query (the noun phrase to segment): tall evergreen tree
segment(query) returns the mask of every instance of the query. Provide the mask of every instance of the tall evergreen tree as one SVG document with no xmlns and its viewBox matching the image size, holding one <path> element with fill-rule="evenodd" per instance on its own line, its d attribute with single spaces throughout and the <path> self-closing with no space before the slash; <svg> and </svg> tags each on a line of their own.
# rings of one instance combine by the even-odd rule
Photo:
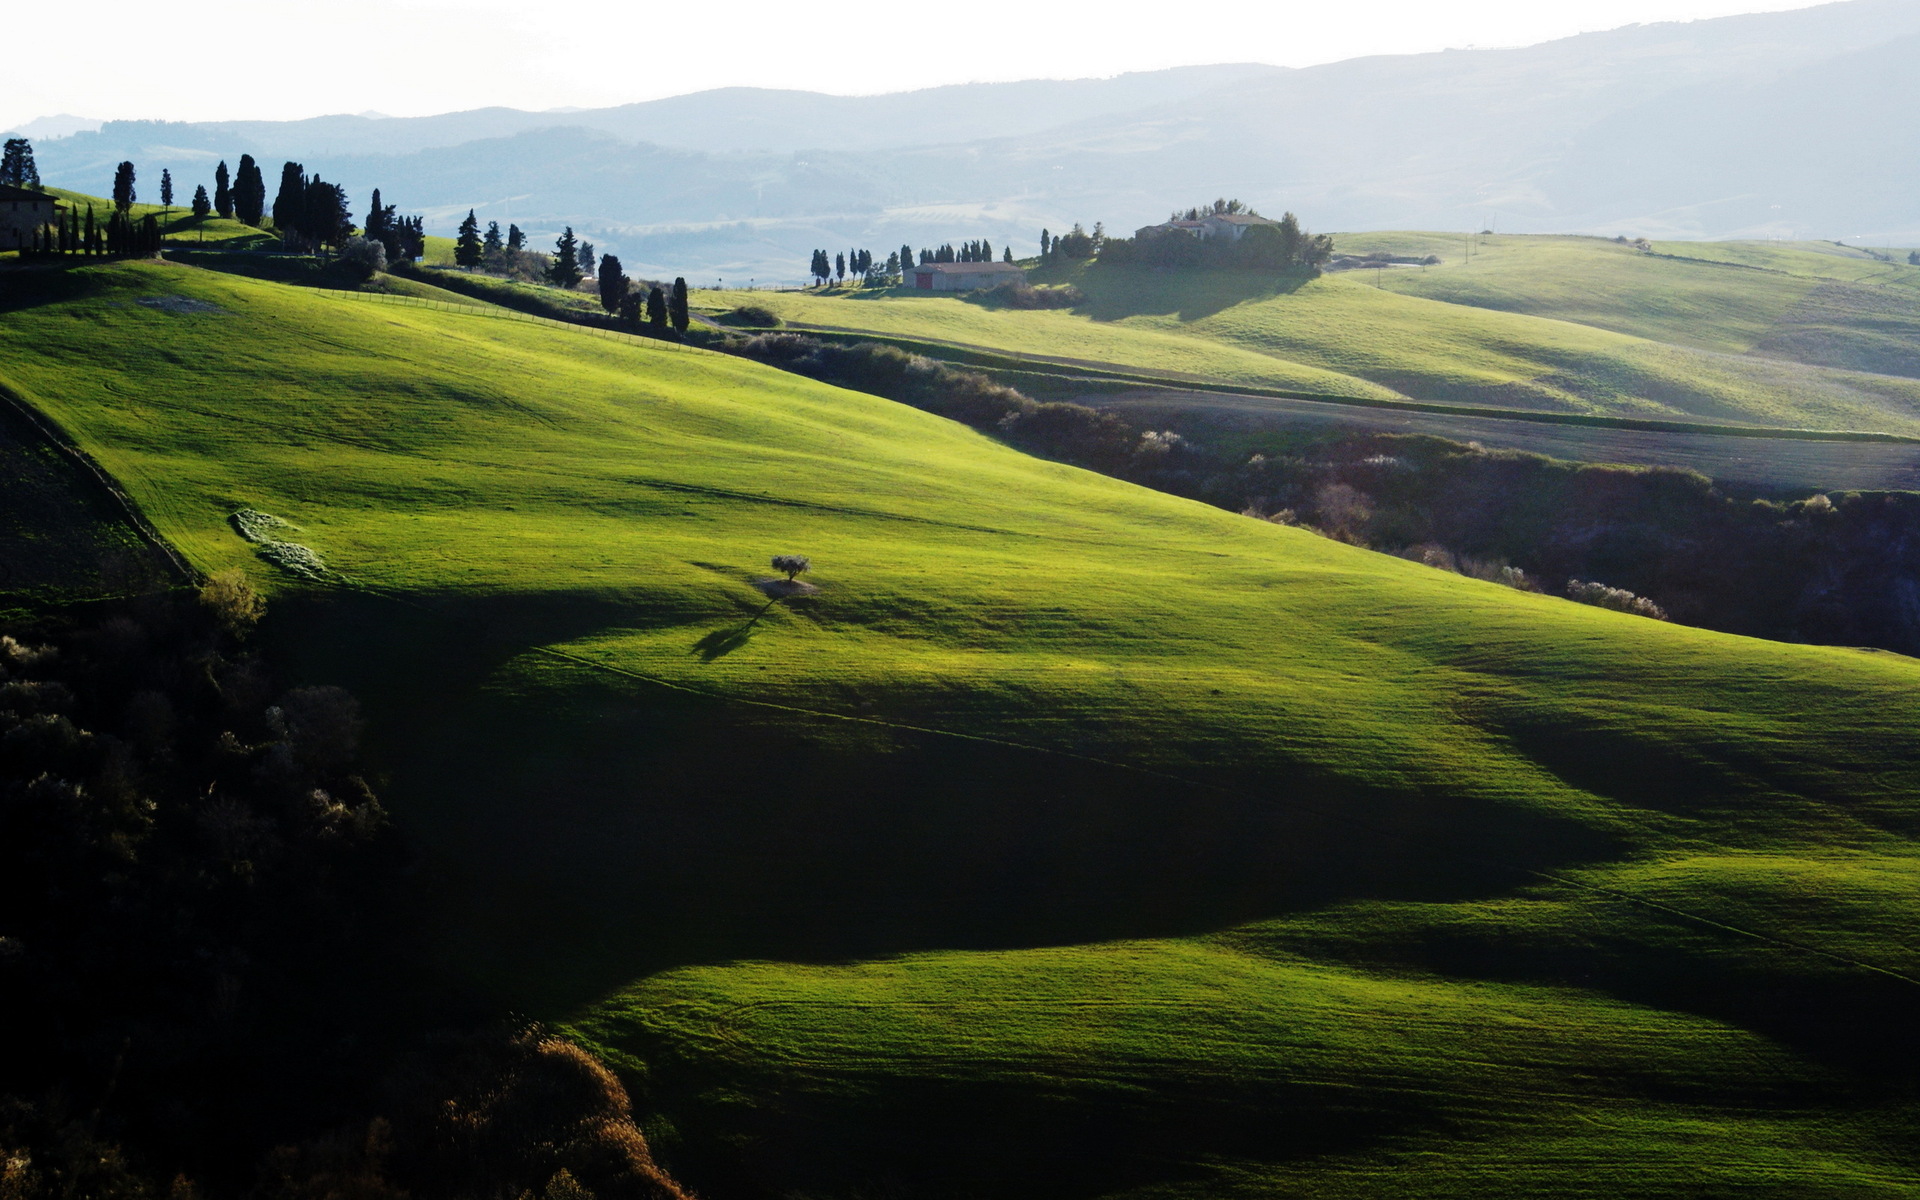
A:
<svg viewBox="0 0 1920 1200">
<path fill-rule="evenodd" d="M 196 189 L 192 203 L 192 212 L 195 217 L 203 219 L 210 215 L 213 207 L 206 190 L 205 185 L 196 185 Z"/>
<path fill-rule="evenodd" d="M 601 258 L 598 264 L 597 279 L 602 304 L 608 313 L 614 313 L 620 310 L 627 297 L 629 284 L 620 261 L 616 256 L 610 254 Z"/>
<path fill-rule="evenodd" d="M 82 247 L 83 252 L 88 255 L 96 255 L 99 251 L 98 234 L 94 207 L 89 203 L 86 217 Z"/>
<path fill-rule="evenodd" d="M 232 198 L 235 218 L 245 224 L 256 227 L 261 226 L 265 213 L 265 185 L 261 170 L 250 154 L 241 154 L 234 182 Z"/>
<path fill-rule="evenodd" d="M 35 190 L 42 187 L 29 138 L 8 138 L 0 152 L 0 184 Z"/>
<path fill-rule="evenodd" d="M 668 303 L 668 313 L 669 319 L 676 333 L 684 334 L 690 322 L 687 285 L 684 277 L 676 277 Z"/>
<path fill-rule="evenodd" d="M 582 279 L 578 259 L 578 242 L 570 225 L 557 240 L 554 258 L 548 270 L 548 277 L 553 284 L 563 289 L 572 290 Z"/>
<path fill-rule="evenodd" d="M 162 178 L 160 188 L 160 194 L 164 208 L 170 213 L 170 208 L 173 202 L 174 191 L 169 169 L 163 168 Z"/>
<path fill-rule="evenodd" d="M 307 185 L 302 164 L 287 161 L 283 165 L 279 188 L 272 206 L 271 214 L 275 229 L 284 232 L 292 230 L 299 224 L 306 197 Z"/>
<path fill-rule="evenodd" d="M 1051 252 L 1051 236 L 1048 229 L 1043 228 L 1040 239 L 1040 256 L 1043 261 L 1047 259 Z"/>
<path fill-rule="evenodd" d="M 490 221 L 482 241 L 482 255 L 483 261 L 491 262 L 497 259 L 503 251 L 503 241 L 499 223 L 495 221 Z"/>
<path fill-rule="evenodd" d="M 469 213 L 459 226 L 455 248 L 455 260 L 457 265 L 470 268 L 480 265 L 482 258 L 482 248 L 478 230 L 478 222 L 474 210 L 470 209 Z"/>
<path fill-rule="evenodd" d="M 899 269 L 903 272 L 910 268 L 915 261 L 912 249 L 909 245 L 903 244 L 900 248 L 898 257 Z"/>
<path fill-rule="evenodd" d="M 835 274 L 836 278 L 843 279 L 846 274 L 846 268 L 845 255 L 842 253 L 836 253 L 834 261 Z"/>
<path fill-rule="evenodd" d="M 212 198 L 214 210 L 223 218 L 232 218 L 234 211 L 234 201 L 229 170 L 225 161 L 221 160 L 216 168 L 215 177 L 215 190 Z"/>
<path fill-rule="evenodd" d="M 650 288 L 646 303 L 647 320 L 657 333 L 664 331 L 668 318 L 668 304 L 665 296 L 659 286 Z"/>
<path fill-rule="evenodd" d="M 1010 245 L 1003 248 L 1003 261 L 1007 263 L 1013 263 L 1015 260 Z"/>
<path fill-rule="evenodd" d="M 980 244 L 980 257 L 978 261 L 990 263 L 994 260 L 993 249 L 989 240 L 983 238 Z"/>
<path fill-rule="evenodd" d="M 325 182 L 316 174 L 306 181 L 299 210 L 292 226 L 296 236 L 316 250 L 324 246 L 341 246 L 354 232 L 348 198 L 343 187 Z"/>
<path fill-rule="evenodd" d="M 595 249 L 591 243 L 582 241 L 578 247 L 576 260 L 580 269 L 580 273 L 583 278 L 593 276 L 597 267 L 597 261 Z"/>
<path fill-rule="evenodd" d="M 382 240 L 381 235 L 385 232 L 386 224 L 389 214 L 383 211 L 382 200 L 380 189 L 376 187 L 372 190 L 368 214 L 364 223 L 366 236 L 371 240 Z"/>
<path fill-rule="evenodd" d="M 509 223 L 506 245 L 509 250 L 517 251 L 525 249 L 525 235 L 516 224 Z"/>
<path fill-rule="evenodd" d="M 128 212 L 137 198 L 135 168 L 131 161 L 122 161 L 116 169 L 112 192 L 112 197 L 116 210 L 122 213 Z"/>
</svg>

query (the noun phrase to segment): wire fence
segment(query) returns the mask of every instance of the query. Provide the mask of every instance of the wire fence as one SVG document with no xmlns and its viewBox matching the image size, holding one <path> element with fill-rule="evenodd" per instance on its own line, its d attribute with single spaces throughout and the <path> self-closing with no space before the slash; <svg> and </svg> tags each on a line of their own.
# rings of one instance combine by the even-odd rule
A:
<svg viewBox="0 0 1920 1200">
<path fill-rule="evenodd" d="M 675 341 L 631 333 L 598 325 L 546 317 L 478 302 L 466 303 L 382 293 L 330 290 L 319 290 L 317 294 L 336 299 L 349 299 L 470 316 L 535 324 L 614 341 L 683 353 L 705 354 L 713 351 Z"/>
</svg>

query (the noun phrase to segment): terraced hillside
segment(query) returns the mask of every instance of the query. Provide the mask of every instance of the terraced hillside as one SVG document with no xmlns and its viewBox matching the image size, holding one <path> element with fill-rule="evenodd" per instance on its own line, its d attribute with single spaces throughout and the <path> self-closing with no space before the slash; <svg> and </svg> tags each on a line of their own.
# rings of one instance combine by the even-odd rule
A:
<svg viewBox="0 0 1920 1200">
<path fill-rule="evenodd" d="M 1040 276 L 1075 283 L 1087 298 L 1072 311 L 1009 310 L 970 299 L 899 292 L 759 293 L 754 298 L 792 323 L 983 348 L 1055 363 L 1075 362 L 1169 377 L 1369 398 L 1386 396 L 1452 405 L 1779 428 L 1920 433 L 1920 383 L 1903 366 L 1919 312 L 1906 289 L 1876 289 L 1765 270 L 1650 256 L 1597 239 L 1491 238 L 1468 264 L 1454 238 L 1391 234 L 1347 236 L 1342 250 L 1454 255 L 1438 268 L 1363 272 L 1279 281 L 1237 272 L 1163 272 L 1142 268 L 1050 270 Z M 729 307 L 737 300 L 718 293 L 702 298 L 711 307 Z"/>
<path fill-rule="evenodd" d="M 0 382 L 64 426 L 201 569 L 242 564 L 275 593 L 266 635 L 290 674 L 352 687 L 369 703 L 390 802 L 418 845 L 423 950 L 521 1009 L 562 1017 L 625 1070 L 654 1118 L 648 1136 L 673 1168 L 712 1195 L 1689 1195 L 1900 1196 L 1920 1185 L 1912 1075 L 1920 953 L 1920 669 L 1900 656 L 1740 639 L 1616 614 L 1450 575 L 1033 459 L 930 415 L 700 351 L 330 295 L 173 265 L 115 265 L 11 276 L 0 316 Z M 752 583 L 772 552 L 811 554 L 818 595 L 772 604 Z M 321 555 L 320 578 L 268 564 L 311 561 L 240 537 L 238 527 Z"/>
</svg>

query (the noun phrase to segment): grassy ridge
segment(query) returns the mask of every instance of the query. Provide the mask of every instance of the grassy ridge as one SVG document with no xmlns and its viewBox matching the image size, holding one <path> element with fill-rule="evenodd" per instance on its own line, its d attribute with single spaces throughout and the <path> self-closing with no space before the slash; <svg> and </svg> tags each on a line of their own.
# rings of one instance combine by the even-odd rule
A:
<svg viewBox="0 0 1920 1200">
<path fill-rule="evenodd" d="M 0 327 L 0 379 L 63 423 L 200 567 L 243 565 L 277 591 L 272 642 L 304 678 L 352 685 L 372 708 L 392 804 L 423 846 L 435 954 L 526 1008 L 578 1015 L 577 1028 L 644 1077 L 682 1163 L 755 1191 L 867 1195 L 886 1178 L 921 1196 L 991 1189 L 997 1160 L 1089 1196 L 1189 1181 L 1270 1193 L 1485 1194 L 1496 1163 L 1531 1162 L 1512 1186 L 1675 1195 L 1698 1182 L 1698 1145 L 1728 1184 L 1801 1196 L 1920 1183 L 1897 1077 L 1914 987 L 1874 969 L 1910 970 L 1920 671 L 1897 656 L 1753 641 L 1640 620 L 1448 575 L 1022 456 L 951 422 L 713 354 L 408 307 L 373 306 L 177 265 L 115 264 L 21 277 Z M 226 523 L 242 505 L 282 516 L 345 580 L 319 589 L 271 572 Z M 811 553 L 821 594 L 772 607 L 749 584 L 773 552 Z M 1156 1142 L 1177 1110 L 1220 1118 Z M 948 1119 L 972 1148 L 960 1163 L 936 1133 Z M 1751 996 L 1811 998 L 1772 1020 Z"/>
<path fill-rule="evenodd" d="M 1759 332 L 1774 309 L 1728 296 L 1731 267 L 1688 267 L 1715 277 L 1691 293 L 1658 280 L 1669 302 L 1645 306 L 1666 315 L 1628 334 L 1577 322 L 1591 317 L 1611 285 L 1604 273 L 1589 286 L 1573 264 L 1555 264 L 1560 248 L 1528 246 L 1516 253 L 1503 290 L 1445 290 L 1418 280 L 1478 279 L 1496 270 L 1479 257 L 1450 276 L 1447 267 L 1382 273 L 1395 289 L 1436 288 L 1437 303 L 1347 275 L 1279 282 L 1231 272 L 1163 273 L 1138 268 L 1069 272 L 1088 300 L 1073 312 L 1001 310 L 963 299 L 894 292 L 871 296 L 776 293 L 755 296 L 790 322 L 955 342 L 1001 351 L 1246 384 L 1357 396 L 1397 396 L 1423 401 L 1535 411 L 1784 427 L 1912 433 L 1920 429 L 1920 381 L 1697 347 L 1695 337 L 1676 344 L 1653 339 L 1710 308 L 1719 313 L 1725 340 Z M 1519 310 L 1520 279 L 1537 282 L 1544 274 L 1563 303 L 1539 302 L 1540 316 Z M 1898 351 L 1898 330 L 1875 335 L 1875 370 Z M 1638 267 L 1637 252 L 1595 241 L 1601 252 Z M 1814 285 L 1780 276 L 1779 286 L 1806 296 Z M 1639 296 L 1608 311 L 1642 304 Z"/>
<path fill-rule="evenodd" d="M 1353 252 L 1439 253 L 1447 260 L 1438 267 L 1365 273 L 1390 291 L 1462 305 L 1553 318 L 1702 350 L 1768 356 L 1817 366 L 1920 377 L 1920 268 L 1821 243 L 1659 243 L 1649 252 L 1595 238 L 1520 236 L 1478 238 L 1472 261 L 1465 261 L 1458 240 L 1406 234 L 1362 234 L 1342 237 L 1342 250 Z"/>
</svg>

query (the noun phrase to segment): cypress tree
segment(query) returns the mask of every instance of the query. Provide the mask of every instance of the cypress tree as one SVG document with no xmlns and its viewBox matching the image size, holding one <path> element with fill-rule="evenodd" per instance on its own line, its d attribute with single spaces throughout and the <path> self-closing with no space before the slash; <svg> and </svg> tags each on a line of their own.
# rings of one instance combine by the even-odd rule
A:
<svg viewBox="0 0 1920 1200">
<path fill-rule="evenodd" d="M 548 269 L 549 280 L 557 287 L 570 290 L 580 282 L 581 276 L 578 259 L 578 244 L 571 226 L 567 226 L 557 242 L 554 258 Z"/>
<path fill-rule="evenodd" d="M 141 222 L 139 245 L 136 252 L 142 256 L 152 257 L 159 255 L 162 245 L 162 236 L 158 220 L 155 216 L 149 213 Z"/>
<path fill-rule="evenodd" d="M 657 333 L 662 332 L 667 324 L 668 308 L 666 297 L 660 288 L 656 286 L 650 289 L 646 303 L 647 320 Z"/>
<path fill-rule="evenodd" d="M 164 208 L 170 213 L 170 209 L 173 202 L 174 191 L 169 169 L 163 168 L 162 178 L 160 188 L 160 194 Z"/>
<path fill-rule="evenodd" d="M 117 211 L 124 213 L 128 212 L 137 197 L 135 186 L 135 165 L 129 161 L 122 161 L 116 169 L 112 192 L 112 199 Z"/>
<path fill-rule="evenodd" d="M 990 263 L 994 261 L 993 250 L 990 241 L 986 239 L 982 239 L 980 246 L 980 262 Z"/>
<path fill-rule="evenodd" d="M 1009 244 L 1003 250 L 1003 262 L 1012 264 L 1015 260 Z"/>
<path fill-rule="evenodd" d="M 683 335 L 690 322 L 687 285 L 683 277 L 676 277 L 668 304 L 668 315 L 675 332 Z"/>
<path fill-rule="evenodd" d="M 212 198 L 214 210 L 223 218 L 232 218 L 234 209 L 234 204 L 229 171 L 226 163 L 222 159 L 216 168 L 215 179 L 215 190 Z"/>
<path fill-rule="evenodd" d="M 193 215 L 197 218 L 203 219 L 210 215 L 213 207 L 204 185 L 197 185 L 192 204 Z"/>
<path fill-rule="evenodd" d="M 275 229 L 283 233 L 294 231 L 299 224 L 306 197 L 306 181 L 302 164 L 287 161 L 283 166 L 279 188 L 272 206 L 272 218 Z"/>
<path fill-rule="evenodd" d="M 594 275 L 597 265 L 595 249 L 591 243 L 582 241 L 578 247 L 576 260 L 580 269 L 580 273 L 583 278 Z"/>
<path fill-rule="evenodd" d="M 1043 228 L 1040 239 L 1040 256 L 1043 261 L 1050 255 L 1051 237 L 1050 233 L 1047 229 Z"/>
<path fill-rule="evenodd" d="M 259 228 L 264 218 L 265 200 L 265 186 L 263 176 L 257 164 L 250 154 L 243 154 L 240 158 L 232 196 L 235 217 L 242 223 Z"/>
<path fill-rule="evenodd" d="M 517 251 L 525 249 L 525 235 L 516 224 L 509 223 L 506 246 L 510 250 Z"/>
<path fill-rule="evenodd" d="M 620 261 L 616 256 L 610 254 L 600 258 L 597 275 L 599 291 L 603 307 L 610 314 L 620 310 L 627 297 L 629 284 Z"/>
<path fill-rule="evenodd" d="M 93 206 L 89 204 L 86 217 L 83 243 L 84 253 L 90 256 L 97 254 L 99 249 L 95 214 Z"/>
<path fill-rule="evenodd" d="M 470 209 L 469 213 L 459 226 L 455 249 L 455 260 L 457 265 L 470 268 L 480 264 L 482 251 L 478 233 L 478 222 L 474 211 Z"/>
<path fill-rule="evenodd" d="M 836 253 L 834 261 L 835 274 L 836 278 L 844 279 L 846 272 L 845 254 Z"/>
<path fill-rule="evenodd" d="M 898 262 L 900 271 L 904 272 L 910 269 L 915 261 L 911 247 L 903 243 L 899 251 Z"/>
<path fill-rule="evenodd" d="M 498 221 L 490 221 L 482 241 L 482 256 L 484 261 L 492 261 L 498 258 L 503 248 L 503 241 Z"/>
</svg>

